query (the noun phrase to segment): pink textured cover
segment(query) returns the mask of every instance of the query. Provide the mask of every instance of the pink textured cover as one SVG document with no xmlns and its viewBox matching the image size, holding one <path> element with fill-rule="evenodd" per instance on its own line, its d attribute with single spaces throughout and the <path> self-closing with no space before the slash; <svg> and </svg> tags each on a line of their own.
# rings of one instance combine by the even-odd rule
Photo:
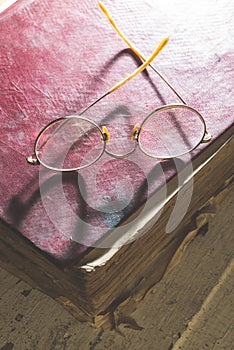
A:
<svg viewBox="0 0 234 350">
<path fill-rule="evenodd" d="M 43 185 L 49 187 L 44 190 L 50 198 L 55 214 L 60 216 L 61 224 L 60 231 L 53 223 L 41 200 L 39 184 L 39 168 L 26 164 L 25 157 L 32 154 L 35 137 L 43 126 L 55 118 L 76 113 L 93 101 L 109 88 L 136 68 L 139 63 L 118 37 L 100 11 L 96 2 L 91 0 L 79 1 L 70 0 L 60 1 L 37 0 L 33 1 L 20 1 L 0 15 L 0 80 L 1 160 L 0 164 L 1 174 L 1 218 L 15 228 L 39 248 L 64 264 L 77 261 L 87 248 L 71 239 L 79 227 L 69 227 L 69 219 L 60 204 L 56 202 L 56 175 L 51 189 L 49 176 Z M 233 124 L 233 99 L 231 95 L 233 88 L 233 2 L 225 0 L 189 1 L 135 1 L 113 1 L 105 0 L 105 4 L 123 31 L 147 57 L 163 37 L 169 36 L 171 41 L 153 64 L 175 85 L 188 104 L 199 110 L 206 120 L 207 128 L 213 135 L 213 142 L 223 134 Z M 107 232 L 139 207 L 147 197 L 158 189 L 165 178 L 169 179 L 175 172 L 173 163 L 165 165 L 163 172 L 157 170 L 158 163 L 137 151 L 132 159 L 112 159 L 105 154 L 98 165 L 81 172 L 80 180 L 77 174 L 64 175 L 63 180 L 65 196 L 74 213 L 98 229 L 86 234 L 86 245 L 93 244 L 103 232 Z M 121 128 L 127 116 L 133 124 L 142 120 L 154 109 L 163 104 L 179 102 L 170 90 L 148 69 L 88 112 L 86 116 L 102 125 L 104 118 L 106 126 Z M 83 199 L 76 181 L 84 181 L 88 200 Z M 105 213 L 105 205 L 109 200 L 116 204 L 112 212 Z M 202 145 L 191 155 L 195 157 L 212 143 Z M 147 183 L 145 173 L 153 179 L 151 185 Z M 131 188 L 125 183 L 126 177 L 131 184 Z"/>
</svg>

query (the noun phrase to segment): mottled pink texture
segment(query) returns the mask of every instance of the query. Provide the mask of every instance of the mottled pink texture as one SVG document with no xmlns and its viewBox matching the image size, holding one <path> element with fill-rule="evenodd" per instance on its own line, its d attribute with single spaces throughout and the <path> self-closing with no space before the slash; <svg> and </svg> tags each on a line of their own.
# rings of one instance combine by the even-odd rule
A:
<svg viewBox="0 0 234 350">
<path fill-rule="evenodd" d="M 38 176 L 39 168 L 27 165 L 25 157 L 33 152 L 34 140 L 41 128 L 54 118 L 78 112 L 98 97 L 110 87 L 135 69 L 139 62 L 126 48 L 101 13 L 96 3 L 90 0 L 80 1 L 66 0 L 21 1 L 0 16 L 0 76 L 1 164 L 1 218 L 15 228 L 42 250 L 63 263 L 75 262 L 87 248 L 71 240 L 73 227 L 70 231 L 65 222 L 68 218 L 64 217 L 65 230 L 62 234 L 51 221 L 41 201 Z M 198 10 L 198 5 L 191 10 L 190 1 L 180 1 L 179 7 L 174 9 L 170 2 L 159 1 L 155 4 L 148 1 L 114 1 L 104 1 L 118 24 L 140 50 L 149 55 L 162 38 L 170 34 L 171 41 L 154 63 L 175 85 L 188 103 L 199 111 L 205 118 L 209 132 L 213 134 L 213 142 L 223 134 L 233 123 L 233 99 L 231 95 L 234 87 L 232 34 L 233 27 L 231 14 L 234 6 L 230 1 L 208 1 L 203 12 Z M 137 152 L 132 161 L 111 159 L 106 154 L 100 162 L 102 171 L 98 171 L 94 190 L 95 167 L 81 172 L 91 203 L 84 203 L 77 187 L 77 174 L 65 175 L 64 184 L 66 197 L 74 213 L 107 232 L 139 207 L 149 195 L 156 191 L 164 181 L 161 171 L 157 172 L 154 167 L 158 163 Z M 121 126 L 125 123 L 133 125 L 143 120 L 150 112 L 161 104 L 179 102 L 176 98 L 149 68 L 147 73 L 143 73 L 101 102 L 85 115 L 100 124 Z M 106 201 L 115 201 L 121 208 L 113 213 L 105 213 Z M 173 163 L 168 165 L 165 174 L 167 180 L 175 174 Z M 86 238 L 87 243 L 92 244 L 101 237 L 97 228 L 97 233 Z M 212 144 L 201 145 L 193 154 L 193 158 L 197 156 Z M 146 183 L 146 175 L 156 173 L 150 185 Z M 126 178 L 131 182 L 132 190 L 123 182 Z M 133 192 L 133 199 L 125 206 Z M 97 206 L 91 207 L 96 200 Z"/>
</svg>

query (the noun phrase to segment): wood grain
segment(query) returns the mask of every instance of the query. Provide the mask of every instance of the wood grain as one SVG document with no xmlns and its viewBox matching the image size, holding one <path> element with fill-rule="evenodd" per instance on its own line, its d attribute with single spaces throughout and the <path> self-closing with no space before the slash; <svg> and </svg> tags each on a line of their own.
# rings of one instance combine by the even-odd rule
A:
<svg viewBox="0 0 234 350">
<path fill-rule="evenodd" d="M 126 323 L 119 324 L 119 331 L 123 336 L 116 332 L 99 330 L 80 322 L 74 318 L 52 299 L 4 271 L 0 269 L 0 350 L 14 345 L 12 349 L 23 350 L 41 350 L 48 349 L 65 350 L 83 349 L 81 350 L 126 349 L 135 350 L 141 348 L 148 350 L 168 350 L 179 345 L 186 350 L 208 349 L 219 350 L 231 350 L 234 339 L 231 327 L 233 323 L 233 269 L 230 271 L 234 248 L 233 223 L 233 203 L 234 198 L 232 192 L 220 205 L 219 210 L 210 222 L 209 229 L 205 235 L 198 235 L 187 248 L 179 264 L 164 277 L 151 291 L 138 306 L 136 311 L 127 318 L 122 318 Z M 141 331 L 133 329 L 134 321 L 141 327 Z M 210 300 L 206 308 L 203 313 L 203 307 L 206 300 Z M 197 314 L 200 315 L 199 322 L 193 324 Z M 19 322 L 15 319 L 20 319 L 19 314 L 24 315 Z"/>
</svg>

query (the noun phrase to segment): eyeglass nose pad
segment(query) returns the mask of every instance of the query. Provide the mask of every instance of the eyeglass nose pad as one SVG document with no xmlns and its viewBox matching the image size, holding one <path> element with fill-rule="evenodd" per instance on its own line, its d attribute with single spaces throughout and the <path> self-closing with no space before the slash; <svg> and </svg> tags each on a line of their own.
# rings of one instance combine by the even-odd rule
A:
<svg viewBox="0 0 234 350">
<path fill-rule="evenodd" d="M 131 141 L 136 140 L 137 140 L 137 138 L 139 133 L 140 127 L 141 126 L 137 123 L 132 130 L 132 132 L 130 138 Z"/>
<path fill-rule="evenodd" d="M 103 138 L 104 141 L 108 144 L 110 140 L 110 134 L 106 126 L 102 126 Z"/>
</svg>

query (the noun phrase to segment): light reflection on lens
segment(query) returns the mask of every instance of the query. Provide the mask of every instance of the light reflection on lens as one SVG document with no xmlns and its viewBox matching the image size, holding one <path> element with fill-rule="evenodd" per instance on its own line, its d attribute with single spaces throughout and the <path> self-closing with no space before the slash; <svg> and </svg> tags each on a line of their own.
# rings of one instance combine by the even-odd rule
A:
<svg viewBox="0 0 234 350">
<path fill-rule="evenodd" d="M 141 150 L 149 156 L 159 158 L 167 158 L 176 157 L 191 151 L 201 142 L 205 132 L 205 125 L 203 119 L 199 113 L 191 107 L 180 105 L 178 106 L 174 105 L 172 106 L 164 106 L 158 109 L 148 116 L 141 126 L 141 127 L 138 139 Z"/>
<path fill-rule="evenodd" d="M 81 117 L 71 117 L 67 118 L 64 118 L 57 120 L 52 123 L 40 134 L 35 147 L 36 154 L 40 162 L 45 166 L 53 170 L 58 170 L 69 171 L 86 167 L 94 163 L 101 156 L 104 151 L 105 147 L 101 131 L 97 125 Z"/>
</svg>

